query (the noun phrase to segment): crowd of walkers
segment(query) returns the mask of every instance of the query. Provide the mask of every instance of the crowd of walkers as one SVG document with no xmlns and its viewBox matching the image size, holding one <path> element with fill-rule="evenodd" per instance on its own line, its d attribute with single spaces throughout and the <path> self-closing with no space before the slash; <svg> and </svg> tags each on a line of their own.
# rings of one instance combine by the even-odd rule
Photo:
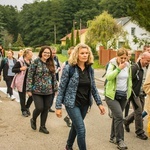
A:
<svg viewBox="0 0 150 150">
<path fill-rule="evenodd" d="M 105 115 L 105 109 L 103 105 L 96 86 L 94 78 L 94 72 L 92 65 L 94 62 L 94 58 L 90 47 L 85 44 L 79 44 L 74 47 L 70 47 L 68 51 L 68 60 L 61 65 L 56 54 L 57 51 L 55 47 L 46 46 L 42 46 L 37 57 L 33 59 L 33 53 L 31 48 L 27 48 L 18 52 L 18 57 L 14 58 L 12 49 L 5 52 L 2 45 L 0 45 L 0 81 L 2 78 L 2 71 L 3 73 L 3 79 L 6 83 L 7 89 L 7 97 L 14 101 L 13 89 L 17 89 L 20 101 L 20 109 L 23 117 L 27 117 L 31 115 L 30 124 L 33 130 L 37 130 L 37 119 L 40 115 L 40 124 L 39 131 L 45 134 L 49 134 L 46 124 L 48 112 L 55 112 L 57 117 L 62 118 L 62 105 L 64 105 L 67 112 L 67 116 L 63 118 L 70 130 L 66 143 L 65 150 L 73 150 L 73 145 L 76 137 L 79 150 L 87 150 L 86 141 L 86 130 L 84 120 L 89 109 L 92 105 L 93 101 L 92 97 L 93 97 L 98 107 L 100 114 Z M 130 124 L 135 122 L 135 131 L 136 137 L 142 140 L 147 140 L 150 135 L 150 69 L 149 65 L 150 61 L 150 47 L 146 47 L 144 51 L 141 54 L 136 62 L 131 62 L 131 51 L 121 47 L 117 52 L 116 57 L 112 58 L 109 62 L 106 74 L 106 83 L 104 89 L 105 100 L 108 107 L 111 112 L 112 121 L 109 142 L 117 145 L 118 149 L 122 150 L 129 149 L 125 142 L 124 135 L 124 128 L 126 132 L 130 132 Z M 148 126 L 147 124 L 148 137 L 145 133 L 143 126 L 143 118 L 148 114 Z M 55 104 L 56 111 L 52 109 L 54 99 L 56 99 L 56 106 Z M 133 110 L 129 115 L 130 102 L 132 104 Z M 34 107 L 33 112 L 30 111 L 30 107 L 33 101 Z M 62 76 L 58 75 L 60 71 L 62 71 Z"/>
</svg>

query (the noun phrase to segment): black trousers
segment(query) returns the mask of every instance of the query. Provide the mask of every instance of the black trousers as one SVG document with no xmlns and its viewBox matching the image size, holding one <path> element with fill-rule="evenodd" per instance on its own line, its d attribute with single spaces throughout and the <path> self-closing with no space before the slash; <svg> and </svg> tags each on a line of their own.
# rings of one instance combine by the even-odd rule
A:
<svg viewBox="0 0 150 150">
<path fill-rule="evenodd" d="M 35 106 L 35 108 L 33 112 L 33 116 L 32 117 L 35 122 L 37 118 L 40 114 L 41 121 L 40 119 L 40 126 L 45 126 L 48 114 L 48 110 L 50 106 L 51 100 L 52 102 L 53 94 L 49 95 L 40 95 L 34 94 L 32 95 Z"/>
<path fill-rule="evenodd" d="M 30 108 L 30 104 L 31 106 L 33 99 L 31 95 L 27 100 L 27 103 L 26 100 L 26 92 L 24 91 L 22 92 L 18 92 L 19 94 L 20 102 L 21 110 L 22 112 L 28 110 L 26 109 Z"/>
<path fill-rule="evenodd" d="M 9 96 L 13 95 L 13 89 L 11 88 L 11 84 L 14 76 L 7 76 L 5 79 L 5 80 L 7 87 L 7 94 L 11 95 Z"/>
</svg>

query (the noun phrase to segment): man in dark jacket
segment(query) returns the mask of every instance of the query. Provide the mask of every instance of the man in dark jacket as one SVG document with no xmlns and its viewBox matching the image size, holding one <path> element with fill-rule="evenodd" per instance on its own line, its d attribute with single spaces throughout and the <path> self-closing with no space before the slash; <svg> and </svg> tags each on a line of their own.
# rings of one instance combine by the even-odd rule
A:
<svg viewBox="0 0 150 150">
<path fill-rule="evenodd" d="M 138 138 L 142 139 L 143 140 L 147 140 L 148 138 L 144 133 L 143 127 L 142 110 L 142 106 L 141 102 L 140 97 L 139 97 L 142 84 L 144 72 L 143 67 L 145 67 L 149 65 L 150 61 L 150 53 L 146 52 L 144 52 L 141 56 L 140 60 L 136 63 L 132 65 L 132 93 L 130 98 L 128 99 L 131 101 L 134 111 L 134 112 L 130 114 L 130 115 L 126 117 L 124 121 L 125 129 L 128 132 L 130 132 L 130 128 L 129 127 L 130 123 L 132 123 L 135 118 L 135 132 Z"/>
</svg>

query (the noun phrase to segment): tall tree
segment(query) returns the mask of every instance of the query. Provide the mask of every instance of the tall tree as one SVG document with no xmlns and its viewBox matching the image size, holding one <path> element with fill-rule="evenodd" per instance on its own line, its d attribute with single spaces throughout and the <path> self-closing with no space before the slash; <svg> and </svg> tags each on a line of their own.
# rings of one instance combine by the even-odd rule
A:
<svg viewBox="0 0 150 150">
<path fill-rule="evenodd" d="M 136 0 L 136 4 L 134 9 L 132 10 L 130 10 L 130 14 L 133 20 L 136 20 L 138 24 L 142 27 L 143 27 L 148 31 L 150 32 L 150 16 L 149 11 L 150 13 L 150 0 Z"/>
<path fill-rule="evenodd" d="M 86 37 L 86 43 L 92 46 L 92 47 L 98 45 L 96 44 L 101 43 L 106 49 L 113 46 L 116 43 L 114 43 L 119 36 L 123 34 L 122 27 L 118 25 L 117 24 L 117 23 L 110 14 L 106 13 L 108 12 L 103 12 L 102 14 L 97 17 L 93 20 L 89 22 L 89 26 L 88 31 Z"/>
<path fill-rule="evenodd" d="M 80 42 L 79 29 L 78 31 L 77 29 L 76 36 L 76 46 L 79 42 L 80 44 Z"/>
<path fill-rule="evenodd" d="M 105 10 L 106 11 L 114 17 L 116 18 L 125 17 L 129 15 L 129 10 L 134 10 L 136 4 L 136 0 L 101 0 L 101 3 L 100 1 L 99 5 L 102 13 Z"/>
</svg>

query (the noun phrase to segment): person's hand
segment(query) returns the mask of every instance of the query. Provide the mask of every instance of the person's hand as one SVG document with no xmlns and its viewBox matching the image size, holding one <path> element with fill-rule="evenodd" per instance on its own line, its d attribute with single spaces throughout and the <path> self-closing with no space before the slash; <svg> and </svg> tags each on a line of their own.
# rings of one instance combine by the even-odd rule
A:
<svg viewBox="0 0 150 150">
<path fill-rule="evenodd" d="M 127 63 L 125 62 L 124 63 L 120 63 L 119 66 L 119 67 L 121 70 L 124 69 L 127 65 Z"/>
<path fill-rule="evenodd" d="M 56 111 L 55 112 L 57 117 L 60 118 L 62 117 L 62 109 L 56 109 Z"/>
<path fill-rule="evenodd" d="M 32 94 L 31 92 L 27 92 L 27 94 L 29 97 L 33 95 Z"/>
<path fill-rule="evenodd" d="M 23 66 L 19 69 L 22 71 L 25 71 L 27 68 L 27 66 Z"/>
<path fill-rule="evenodd" d="M 100 114 L 103 115 L 105 114 L 105 109 L 103 105 L 99 105 Z"/>
</svg>

